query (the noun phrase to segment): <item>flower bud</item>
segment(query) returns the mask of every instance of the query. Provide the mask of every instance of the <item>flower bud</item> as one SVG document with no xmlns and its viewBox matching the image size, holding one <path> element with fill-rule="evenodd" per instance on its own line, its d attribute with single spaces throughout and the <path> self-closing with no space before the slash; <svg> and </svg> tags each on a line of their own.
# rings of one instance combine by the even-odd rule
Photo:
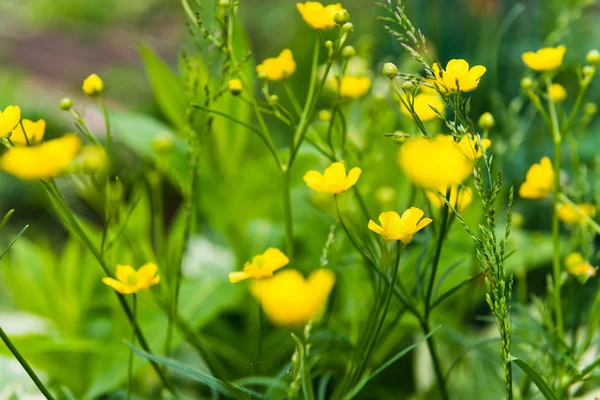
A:
<svg viewBox="0 0 600 400">
<path fill-rule="evenodd" d="M 71 99 L 67 97 L 64 98 L 60 100 L 60 109 L 64 111 L 68 111 L 71 109 L 72 105 L 73 104 Z"/>
<path fill-rule="evenodd" d="M 325 43 L 325 47 L 330 50 L 333 48 L 333 42 L 331 40 L 327 40 Z"/>
<path fill-rule="evenodd" d="M 597 49 L 593 49 L 589 51 L 586 56 L 586 60 L 589 64 L 594 65 L 599 64 L 600 62 L 600 53 Z"/>
<path fill-rule="evenodd" d="M 259 80 L 267 80 L 268 76 L 264 71 L 261 71 L 257 73 L 257 76 Z"/>
<path fill-rule="evenodd" d="M 588 66 L 583 67 L 582 72 L 585 77 L 591 79 L 595 74 L 595 68 L 593 67 L 588 65 Z"/>
<path fill-rule="evenodd" d="M 553 83 L 550 87 L 548 91 L 549 96 L 553 101 L 557 102 L 561 102 L 565 100 L 567 96 L 567 92 L 563 86 L 557 83 Z"/>
<path fill-rule="evenodd" d="M 279 99 L 277 95 L 273 94 L 274 95 L 270 95 L 268 99 L 270 104 L 274 104 L 277 103 Z"/>
<path fill-rule="evenodd" d="M 151 143 L 153 149 L 156 153 L 160 153 L 168 151 L 172 149 L 174 145 L 174 139 L 172 135 L 168 133 L 163 133 L 153 138 Z"/>
<path fill-rule="evenodd" d="M 411 93 L 415 90 L 415 86 L 413 82 L 409 81 L 405 81 L 402 85 L 402 89 L 407 92 Z"/>
<path fill-rule="evenodd" d="M 321 110 L 318 115 L 318 119 L 322 121 L 330 121 L 332 116 L 332 114 L 330 110 L 329 110 L 323 109 L 325 110 Z"/>
<path fill-rule="evenodd" d="M 243 87 L 242 82 L 238 79 L 232 79 L 228 81 L 228 88 L 229 92 L 235 96 L 239 95 L 242 91 Z"/>
<path fill-rule="evenodd" d="M 82 89 L 86 95 L 92 97 L 97 96 L 101 94 L 103 90 L 103 82 L 101 78 L 96 74 L 92 74 L 87 78 L 83 81 Z"/>
<path fill-rule="evenodd" d="M 589 102 L 584 105 L 584 114 L 591 117 L 597 113 L 598 109 L 596 104 L 591 102 Z"/>
<path fill-rule="evenodd" d="M 95 173 L 100 171 L 104 169 L 106 162 L 107 157 L 105 150 L 100 146 L 91 144 L 84 147 L 81 154 L 82 160 L 83 170 L 88 173 Z"/>
<path fill-rule="evenodd" d="M 488 112 L 484 112 L 480 117 L 478 121 L 478 124 L 483 130 L 488 131 L 492 129 L 495 125 L 495 120 L 492 114 Z"/>
<path fill-rule="evenodd" d="M 347 23 L 350 19 L 350 17 L 348 11 L 344 9 L 342 9 L 336 13 L 334 17 L 334 21 L 337 25 L 342 26 Z"/>
<path fill-rule="evenodd" d="M 349 22 L 347 22 L 342 26 L 342 30 L 347 33 L 353 32 L 354 30 L 353 24 Z"/>
<path fill-rule="evenodd" d="M 230 5 L 230 1 L 228 0 L 219 0 L 218 2 L 218 6 L 221 8 L 228 8 Z"/>
<path fill-rule="evenodd" d="M 395 64 L 391 63 L 385 63 L 383 67 L 383 75 L 388 78 L 392 79 L 396 77 L 396 75 L 398 72 L 398 70 Z"/>
<path fill-rule="evenodd" d="M 526 90 L 528 90 L 532 88 L 534 84 L 534 81 L 529 77 L 524 77 L 521 81 L 521 87 Z"/>
<path fill-rule="evenodd" d="M 347 59 L 351 58 L 351 57 L 355 56 L 356 52 L 353 46 L 345 46 L 342 50 L 342 56 Z"/>
</svg>

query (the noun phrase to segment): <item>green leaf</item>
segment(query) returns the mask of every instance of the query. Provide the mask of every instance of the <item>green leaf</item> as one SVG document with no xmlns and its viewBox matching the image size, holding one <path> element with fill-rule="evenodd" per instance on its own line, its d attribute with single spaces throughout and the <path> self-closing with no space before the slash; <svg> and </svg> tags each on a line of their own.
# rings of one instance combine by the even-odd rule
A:
<svg viewBox="0 0 600 400">
<path fill-rule="evenodd" d="M 8 251 L 18 239 L 27 229 L 29 226 L 30 225 L 26 225 L 17 235 L 9 244 L 5 249 L 0 255 L 0 260 L 3 258 Z"/>
<path fill-rule="evenodd" d="M 514 357 L 511 361 L 521 368 L 522 371 L 526 373 L 529 377 L 535 384 L 543 395 L 545 399 L 552 400 L 558 400 L 558 398 L 546 381 L 531 368 L 527 363 L 522 360 Z"/>
<path fill-rule="evenodd" d="M 454 294 L 465 286 L 469 285 L 471 283 L 482 276 L 484 274 L 480 273 L 465 280 L 456 286 L 448 290 L 439 296 L 434 302 L 431 306 L 432 310 L 439 305 L 446 299 Z"/>
<path fill-rule="evenodd" d="M 15 210 L 14 209 L 10 209 L 5 215 L 0 223 L 0 232 L 2 232 Z"/>
</svg>

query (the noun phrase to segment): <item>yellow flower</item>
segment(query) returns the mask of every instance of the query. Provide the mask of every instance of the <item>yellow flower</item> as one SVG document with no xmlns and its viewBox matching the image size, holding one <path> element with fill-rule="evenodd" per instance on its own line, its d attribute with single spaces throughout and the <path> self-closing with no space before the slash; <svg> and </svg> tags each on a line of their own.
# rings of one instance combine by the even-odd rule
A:
<svg viewBox="0 0 600 400">
<path fill-rule="evenodd" d="M 555 48 L 549 47 L 543 48 L 534 53 L 535 52 L 527 52 L 522 55 L 522 58 L 525 64 L 530 68 L 537 71 L 551 71 L 561 66 L 566 49 L 565 45 L 561 45 Z"/>
<path fill-rule="evenodd" d="M 252 282 L 250 289 L 252 294 L 260 303 L 267 317 L 275 324 L 281 326 L 291 327 L 305 324 L 324 309 L 329 294 L 335 283 L 335 276 L 332 271 L 325 269 L 316 270 L 306 280 L 298 270 L 289 269 L 281 272 L 269 279 Z"/>
<path fill-rule="evenodd" d="M 415 207 L 411 207 L 403 213 L 401 218 L 398 213 L 392 211 L 380 213 L 379 219 L 381 226 L 370 220 L 367 227 L 372 231 L 382 236 L 388 242 L 399 240 L 405 244 L 410 243 L 415 233 L 423 228 L 433 221 L 429 218 L 423 218 L 424 212 L 420 209 Z"/>
<path fill-rule="evenodd" d="M 471 188 L 464 188 L 454 185 L 451 189 L 449 203 L 459 212 L 463 211 L 473 200 L 473 194 Z M 446 194 L 446 188 L 442 187 L 435 191 L 427 191 L 426 194 L 431 203 L 437 208 L 441 208 L 445 204 L 444 200 L 440 197 L 438 193 Z"/>
<path fill-rule="evenodd" d="M 567 203 L 563 203 L 558 206 L 557 210 L 558 218 L 562 221 L 567 224 L 584 223 L 584 216 L 594 217 L 596 213 L 596 209 L 594 205 L 587 203 L 578 204 L 574 207 Z"/>
<path fill-rule="evenodd" d="M 76 156 L 81 146 L 81 142 L 75 133 L 69 133 L 60 138 L 47 141 L 36 146 L 11 148 L 6 151 L 0 159 L 0 168 L 7 172 L 24 180 L 46 179 L 60 175 L 63 171 Z"/>
<path fill-rule="evenodd" d="M 527 173 L 525 182 L 520 187 L 519 194 L 522 198 L 537 199 L 542 199 L 547 197 L 551 192 L 553 187 L 554 173 L 551 161 L 548 157 L 542 157 L 540 164 L 533 164 L 530 168 Z"/>
<path fill-rule="evenodd" d="M 82 89 L 85 94 L 89 96 L 95 96 L 100 95 L 102 91 L 104 86 L 101 78 L 97 74 L 93 74 L 86 78 L 83 83 Z"/>
<path fill-rule="evenodd" d="M 249 278 L 258 279 L 267 278 L 273 276 L 273 272 L 283 267 L 289 263 L 289 260 L 287 256 L 277 248 L 268 248 L 264 253 L 253 257 L 251 262 L 245 262 L 243 271 L 231 272 L 229 275 L 230 282 L 235 283 Z"/>
<path fill-rule="evenodd" d="M 596 275 L 597 268 L 593 267 L 588 261 L 584 260 L 583 256 L 579 253 L 572 253 L 567 256 L 565 260 L 565 264 L 569 272 L 573 275 L 582 277 L 586 279 Z"/>
<path fill-rule="evenodd" d="M 406 176 L 417 185 L 434 189 L 459 184 L 469 176 L 473 169 L 473 161 L 466 157 L 456 143 L 447 136 L 441 134 L 432 139 L 425 137 L 419 137 L 411 139 L 401 146 L 399 154 L 399 163 Z"/>
<path fill-rule="evenodd" d="M 319 2 L 308 1 L 304 3 L 297 3 L 296 5 L 305 22 L 315 29 L 328 30 L 332 28 L 336 25 L 334 19 L 337 12 L 342 10 L 342 7 L 340 3 L 324 6 Z"/>
<path fill-rule="evenodd" d="M 344 76 L 341 81 L 340 89 L 340 94 L 343 98 L 352 99 L 357 99 L 362 97 L 366 95 L 369 90 L 371 85 L 371 81 L 368 77 L 364 77 Z"/>
<path fill-rule="evenodd" d="M 2 137 L 6 136 L 15 129 L 18 124 L 20 120 L 21 115 L 19 107 L 10 105 L 5 108 L 3 112 L 0 110 L 0 136 Z"/>
<path fill-rule="evenodd" d="M 160 280 L 160 276 L 156 274 L 158 267 L 152 263 L 148 263 L 140 267 L 138 271 L 134 270 L 130 265 L 117 265 L 116 272 L 117 279 L 106 277 L 101 280 L 116 291 L 123 294 L 131 294 L 136 293 L 141 290 L 147 289 L 154 285 L 158 284 Z"/>
<path fill-rule="evenodd" d="M 453 59 L 448 62 L 445 70 L 442 70 L 438 63 L 433 64 L 433 68 L 437 83 L 441 90 L 446 91 L 454 91 L 458 90 L 464 92 L 468 92 L 476 89 L 482 76 L 483 76 L 486 71 L 486 67 L 479 65 L 475 66 L 469 69 L 469 64 L 464 59 Z"/>
<path fill-rule="evenodd" d="M 557 83 L 553 83 L 548 90 L 549 97 L 554 101 L 557 102 L 561 102 L 565 100 L 567 96 L 567 93 L 565 88 L 561 85 Z"/>
<path fill-rule="evenodd" d="M 324 174 L 314 170 L 308 171 L 303 178 L 308 187 L 318 192 L 323 192 L 333 194 L 340 194 L 344 192 L 356 183 L 362 171 L 359 167 L 352 168 L 346 176 L 346 172 L 345 166 L 340 162 L 333 162 L 324 172 Z"/>
<path fill-rule="evenodd" d="M 435 95 L 431 94 L 421 93 L 417 94 L 414 98 L 414 110 L 420 120 L 426 122 L 435 119 L 437 115 L 430 106 L 431 105 L 441 113 L 444 113 L 445 106 L 439 97 L 436 91 Z M 401 101 L 401 110 L 404 115 L 412 117 L 409 111 Z M 405 102 L 408 103 L 409 99 L 405 97 Z"/>
<path fill-rule="evenodd" d="M 30 145 L 37 144 L 41 142 L 44 136 L 46 124 L 45 120 L 41 119 L 36 122 L 26 119 L 21 120 L 22 126 L 20 124 L 12 131 L 11 140 L 15 145 L 27 145 L 26 134 Z M 23 127 L 25 128 L 25 135 L 23 131 Z"/>
<path fill-rule="evenodd" d="M 458 143 L 458 146 L 465 156 L 472 160 L 480 159 L 483 155 L 483 151 L 478 140 L 473 136 L 469 134 L 465 134 L 462 138 Z M 485 138 L 481 140 L 482 147 L 487 150 L 491 145 L 491 140 Z"/>
<path fill-rule="evenodd" d="M 291 50 L 285 48 L 279 55 L 278 57 L 265 59 L 261 64 L 256 67 L 256 71 L 265 75 L 266 79 L 273 81 L 277 81 L 288 78 L 295 72 L 296 66 Z"/>
<path fill-rule="evenodd" d="M 243 87 L 242 82 L 238 79 L 232 79 L 228 81 L 228 89 L 232 94 L 237 95 L 241 93 L 243 89 Z"/>
</svg>

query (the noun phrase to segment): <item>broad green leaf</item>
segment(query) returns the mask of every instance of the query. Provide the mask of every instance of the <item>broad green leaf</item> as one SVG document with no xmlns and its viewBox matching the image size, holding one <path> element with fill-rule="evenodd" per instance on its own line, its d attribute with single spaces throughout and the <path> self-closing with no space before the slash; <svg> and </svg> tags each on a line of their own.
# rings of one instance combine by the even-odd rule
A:
<svg viewBox="0 0 600 400">
<path fill-rule="evenodd" d="M 524 373 L 525 372 L 538 388 L 546 400 L 558 400 L 558 398 L 552 389 L 544 379 L 533 369 L 525 362 L 522 359 L 514 358 L 510 361 L 518 365 Z"/>
</svg>

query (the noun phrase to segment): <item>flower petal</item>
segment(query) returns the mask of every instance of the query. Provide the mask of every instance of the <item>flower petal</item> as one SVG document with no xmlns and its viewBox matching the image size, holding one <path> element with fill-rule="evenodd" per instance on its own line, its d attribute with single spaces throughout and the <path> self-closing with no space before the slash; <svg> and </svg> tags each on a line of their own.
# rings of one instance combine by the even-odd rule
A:
<svg viewBox="0 0 600 400">
<path fill-rule="evenodd" d="M 420 209 L 415 207 L 411 207 L 402 214 L 401 220 L 407 225 L 408 229 L 411 229 L 416 226 L 419 221 L 423 216 L 424 214 L 423 210 Z"/>
<path fill-rule="evenodd" d="M 452 59 L 447 64 L 445 72 L 450 73 L 457 76 L 468 73 L 469 71 L 469 66 L 468 62 L 463 59 Z"/>
<path fill-rule="evenodd" d="M 328 183 L 339 183 L 343 182 L 346 178 L 346 170 L 344 164 L 340 162 L 334 162 L 325 170 L 323 175 L 325 179 Z"/>
<path fill-rule="evenodd" d="M 372 220 L 369 220 L 368 227 L 368 229 L 378 234 L 383 235 L 384 229 Z"/>
<path fill-rule="evenodd" d="M 140 267 L 137 273 L 138 273 L 138 281 L 142 284 L 151 282 L 151 281 L 155 276 L 158 269 L 157 265 L 153 263 L 147 263 Z"/>
<path fill-rule="evenodd" d="M 316 191 L 321 191 L 323 186 L 323 176 L 320 172 L 313 170 L 311 170 L 306 173 L 303 178 L 308 187 Z"/>
<path fill-rule="evenodd" d="M 135 270 L 129 265 L 117 265 L 116 270 L 116 276 L 119 281 L 124 282 L 124 283 L 128 281 L 129 277 L 129 276 L 137 274 Z"/>
<path fill-rule="evenodd" d="M 357 167 L 353 167 L 349 172 L 345 180 L 345 184 L 344 186 L 346 190 L 355 184 L 359 178 L 362 172 L 363 171 L 359 168 Z"/>
<path fill-rule="evenodd" d="M 123 294 L 128 294 L 132 293 L 130 289 L 126 287 L 123 283 L 109 277 L 106 277 L 102 278 L 103 283 L 104 283 L 112 288 L 116 291 Z"/>
<path fill-rule="evenodd" d="M 240 271 L 235 271 L 237 272 L 233 272 L 229 273 L 229 279 L 231 283 L 236 283 L 249 278 L 250 277 L 246 272 Z"/>
</svg>

